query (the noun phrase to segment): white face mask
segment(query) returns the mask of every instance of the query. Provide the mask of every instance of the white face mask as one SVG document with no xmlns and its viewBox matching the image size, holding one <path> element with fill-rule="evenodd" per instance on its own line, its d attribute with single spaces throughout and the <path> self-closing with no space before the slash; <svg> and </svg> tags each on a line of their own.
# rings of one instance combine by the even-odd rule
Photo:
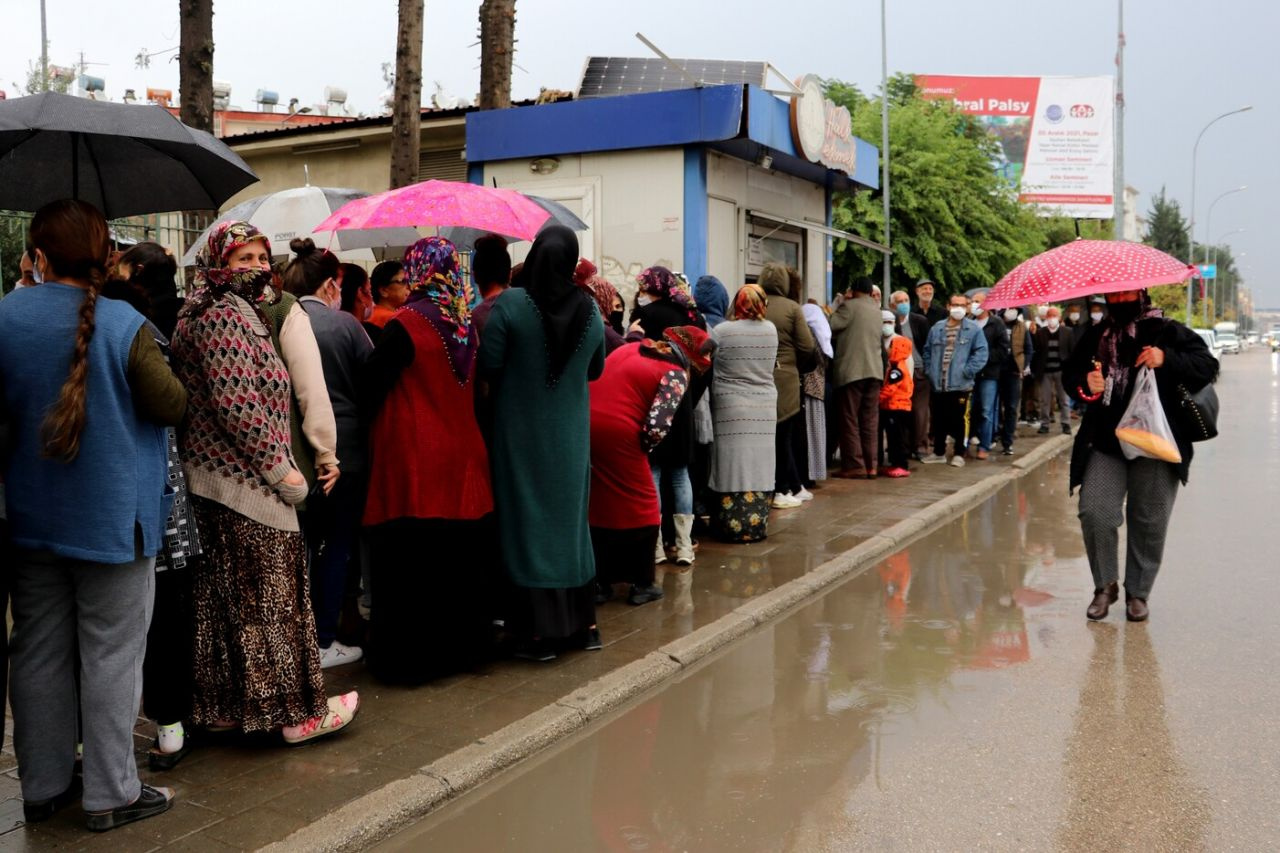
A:
<svg viewBox="0 0 1280 853">
<path fill-rule="evenodd" d="M 950 309 L 950 318 L 957 320 L 961 320 L 965 317 L 966 309 L 962 306 L 955 306 Z"/>
<path fill-rule="evenodd" d="M 653 297 L 646 293 L 637 294 L 637 305 L 644 307 L 653 302 Z"/>
<path fill-rule="evenodd" d="M 1056 317 L 1052 317 L 1047 319 L 1047 326 L 1051 331 L 1056 330 L 1059 326 L 1059 319 Z"/>
<path fill-rule="evenodd" d="M 980 303 L 976 303 L 971 306 L 971 313 L 975 318 L 980 316 L 984 313 Z"/>
<path fill-rule="evenodd" d="M 1068 316 L 1069 320 L 1074 323 L 1079 321 L 1081 315 L 1077 312 L 1071 312 Z"/>
<path fill-rule="evenodd" d="M 1104 313 L 1100 311 L 1090 313 L 1091 322 L 1094 324 L 1101 322 L 1104 316 Z"/>
<path fill-rule="evenodd" d="M 893 336 L 895 327 L 892 323 L 883 323 L 882 326 L 882 335 L 887 338 Z"/>
<path fill-rule="evenodd" d="M 1007 309 L 1004 313 L 1004 317 L 1006 321 L 1011 322 L 1015 321 L 1018 317 L 1018 313 L 1016 309 Z"/>
</svg>

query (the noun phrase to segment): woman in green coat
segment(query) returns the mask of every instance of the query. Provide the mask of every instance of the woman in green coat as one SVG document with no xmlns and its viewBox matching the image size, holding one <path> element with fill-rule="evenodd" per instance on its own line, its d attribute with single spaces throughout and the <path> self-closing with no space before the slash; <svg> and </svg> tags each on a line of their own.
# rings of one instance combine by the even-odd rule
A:
<svg viewBox="0 0 1280 853">
<path fill-rule="evenodd" d="M 590 474 L 590 417 L 588 383 L 602 375 L 605 356 L 603 326 L 592 298 L 571 282 L 579 251 L 576 236 L 568 228 L 554 226 L 540 232 L 513 287 L 496 300 L 482 336 L 479 357 L 479 374 L 489 382 L 493 419 L 490 449 L 493 490 L 504 563 L 515 592 L 506 623 L 518 642 L 518 657 L 551 661 L 559 648 L 601 648 L 594 610 L 594 564 L 587 517 Z"/>
</svg>

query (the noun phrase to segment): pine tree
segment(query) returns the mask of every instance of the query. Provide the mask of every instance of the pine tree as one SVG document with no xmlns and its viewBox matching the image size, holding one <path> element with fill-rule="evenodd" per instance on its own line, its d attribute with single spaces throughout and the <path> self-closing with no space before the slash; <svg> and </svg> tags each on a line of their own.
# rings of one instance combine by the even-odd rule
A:
<svg viewBox="0 0 1280 853">
<path fill-rule="evenodd" d="M 1144 243 L 1167 253 L 1178 259 L 1184 259 L 1189 257 L 1188 223 L 1181 213 L 1179 203 L 1174 199 L 1168 199 L 1163 186 L 1159 193 L 1153 197 L 1151 209 L 1148 214 L 1148 229 L 1144 239 Z"/>
</svg>

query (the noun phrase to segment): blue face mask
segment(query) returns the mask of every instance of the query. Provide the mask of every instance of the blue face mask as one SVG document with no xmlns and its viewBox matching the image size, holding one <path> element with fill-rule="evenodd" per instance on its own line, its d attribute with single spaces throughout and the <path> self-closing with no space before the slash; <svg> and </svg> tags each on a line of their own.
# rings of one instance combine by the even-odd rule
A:
<svg viewBox="0 0 1280 853">
<path fill-rule="evenodd" d="M 897 313 L 902 316 L 907 316 L 910 311 L 910 303 L 903 302 L 896 304 L 895 309 Z"/>
</svg>

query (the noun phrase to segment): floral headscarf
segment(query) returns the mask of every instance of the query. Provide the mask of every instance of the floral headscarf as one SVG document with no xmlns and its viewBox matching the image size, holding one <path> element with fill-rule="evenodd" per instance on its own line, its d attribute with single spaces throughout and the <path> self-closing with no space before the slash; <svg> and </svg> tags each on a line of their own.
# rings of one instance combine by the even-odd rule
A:
<svg viewBox="0 0 1280 853">
<path fill-rule="evenodd" d="M 758 320 L 764 320 L 768 301 L 764 291 L 759 285 L 747 284 L 738 291 L 735 297 L 733 310 L 735 319 Z"/>
<path fill-rule="evenodd" d="M 469 335 L 472 297 L 470 285 L 461 276 L 459 255 L 454 244 L 446 238 L 436 236 L 421 239 L 407 250 L 403 260 L 404 273 L 410 289 L 410 302 L 426 300 L 438 306 L 445 321 L 450 325 L 453 338 L 459 342 L 467 342 Z"/>
<path fill-rule="evenodd" d="M 236 250 L 256 241 L 263 242 L 269 256 L 271 249 L 269 238 L 256 227 L 244 221 L 231 221 L 218 224 L 211 231 L 205 247 L 197 256 L 194 294 L 186 301 L 179 317 L 197 317 L 228 292 L 243 298 L 257 310 L 273 280 L 271 269 L 231 270 L 227 268 L 228 259 Z"/>
<path fill-rule="evenodd" d="M 440 336 L 455 376 L 461 385 L 470 380 L 479 340 L 471 323 L 472 288 L 461 277 L 459 255 L 453 243 L 442 237 L 429 237 L 420 240 L 407 250 L 403 260 L 404 272 L 411 291 L 405 309 L 426 319 Z"/>
<path fill-rule="evenodd" d="M 682 308 L 689 314 L 691 323 L 698 319 L 696 302 L 686 283 L 682 283 L 680 279 L 666 267 L 655 266 L 644 269 L 637 278 L 638 290 L 659 299 L 666 298 Z"/>
<path fill-rule="evenodd" d="M 712 357 L 717 345 L 704 330 L 696 326 L 686 325 L 687 326 L 668 327 L 662 335 L 683 353 L 691 369 L 699 374 L 703 374 L 711 367 Z"/>
<path fill-rule="evenodd" d="M 618 292 L 611 282 L 599 275 L 591 275 L 582 285 L 596 303 L 603 319 L 608 323 L 615 299 L 620 299 Z"/>
</svg>

